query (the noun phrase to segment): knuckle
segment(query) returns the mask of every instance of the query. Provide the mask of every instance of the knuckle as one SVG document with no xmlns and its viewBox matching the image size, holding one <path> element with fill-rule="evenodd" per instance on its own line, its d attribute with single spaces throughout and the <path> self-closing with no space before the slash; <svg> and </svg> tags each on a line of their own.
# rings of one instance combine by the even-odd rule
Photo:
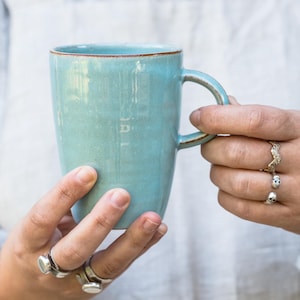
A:
<svg viewBox="0 0 300 300">
<path fill-rule="evenodd" d="M 249 178 L 239 173 L 234 177 L 232 183 L 233 181 L 232 187 L 235 192 L 237 196 L 242 196 L 247 197 L 250 189 L 250 182 Z"/>
<path fill-rule="evenodd" d="M 58 185 L 57 188 L 60 199 L 65 201 L 69 201 L 74 199 L 74 193 L 70 187 L 66 184 L 60 184 L 62 185 Z"/>
<path fill-rule="evenodd" d="M 123 266 L 122 267 L 122 262 L 118 259 L 114 259 L 114 261 L 107 262 L 102 266 L 101 271 L 101 277 L 106 278 L 111 278 L 115 276 L 117 274 L 119 274 L 120 270 Z"/>
<path fill-rule="evenodd" d="M 265 117 L 263 111 L 258 109 L 253 109 L 249 112 L 249 116 L 246 130 L 247 130 L 249 134 L 256 133 L 263 125 L 265 121 Z"/>
<path fill-rule="evenodd" d="M 143 249 L 145 245 L 145 239 L 144 239 L 137 235 L 133 234 L 128 231 L 125 234 L 127 237 L 130 244 L 131 249 Z"/>
<path fill-rule="evenodd" d="M 62 262 L 72 262 L 72 264 L 80 265 L 85 259 L 83 257 L 75 246 L 71 244 L 69 244 L 68 247 L 63 248 L 59 253 L 59 258 L 55 258 L 55 260 L 58 259 Z"/>
<path fill-rule="evenodd" d="M 29 220 L 30 222 L 33 226 L 33 228 L 37 228 L 41 229 L 46 228 L 49 226 L 49 222 L 47 214 L 43 214 L 38 211 L 33 211 L 29 216 Z"/>
<path fill-rule="evenodd" d="M 276 116 L 272 119 L 276 120 L 275 125 L 278 128 L 275 128 L 275 132 L 276 131 L 284 127 L 287 128 L 291 132 L 297 132 L 298 130 L 296 125 L 295 127 L 294 119 L 291 117 L 290 112 L 282 110 L 280 110 L 280 113 L 276 114 Z M 297 121 L 299 121 L 298 118 Z M 298 123 L 297 125 L 299 126 Z"/>
<path fill-rule="evenodd" d="M 95 227 L 109 229 L 113 228 L 114 222 L 111 217 L 108 213 L 104 213 L 97 215 L 98 214 L 93 214 L 93 220 Z"/>
<path fill-rule="evenodd" d="M 225 146 L 224 152 L 227 157 L 227 158 L 232 165 L 236 166 L 240 166 L 245 160 L 247 156 L 247 152 L 243 144 L 236 142 L 234 143 L 227 143 Z"/>
</svg>

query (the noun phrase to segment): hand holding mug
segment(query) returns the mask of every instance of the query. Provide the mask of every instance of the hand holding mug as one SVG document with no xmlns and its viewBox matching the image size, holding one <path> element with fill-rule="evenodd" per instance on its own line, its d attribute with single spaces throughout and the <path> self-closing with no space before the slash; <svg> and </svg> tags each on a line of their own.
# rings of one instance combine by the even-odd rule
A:
<svg viewBox="0 0 300 300">
<path fill-rule="evenodd" d="M 202 146 L 202 156 L 212 163 L 211 172 L 211 180 L 219 189 L 219 202 L 228 211 L 244 219 L 281 228 L 300 234 L 300 194 L 299 190 L 300 178 L 300 159 L 298 153 L 300 146 L 300 111 L 286 110 L 268 106 L 256 105 L 232 105 L 227 107 L 215 106 L 204 107 L 192 113 L 191 120 L 196 127 L 210 134 L 225 133 L 230 136 L 221 136 Z"/>
<path fill-rule="evenodd" d="M 166 225 L 161 223 L 161 219 L 156 213 L 147 212 L 142 215 L 128 228 L 127 232 L 123 234 L 105 250 L 94 252 L 121 217 L 129 205 L 131 196 L 124 189 L 116 189 L 108 191 L 95 206 L 89 215 L 84 218 L 77 226 L 70 213 L 71 206 L 91 189 L 95 182 L 97 177 L 96 171 L 90 167 L 79 167 L 69 173 L 58 183 L 56 187 L 42 198 L 12 232 L 1 250 L 0 263 L 0 299 L 22 299 L 26 300 L 55 299 L 89 299 L 94 295 L 88 292 L 99 292 L 104 288 L 114 279 L 126 270 L 131 263 L 157 242 L 167 231 Z M 47 268 L 47 259 L 52 264 L 47 275 L 42 274 L 38 268 L 37 259 L 44 272 Z M 94 278 L 91 273 L 98 278 Z"/>
</svg>

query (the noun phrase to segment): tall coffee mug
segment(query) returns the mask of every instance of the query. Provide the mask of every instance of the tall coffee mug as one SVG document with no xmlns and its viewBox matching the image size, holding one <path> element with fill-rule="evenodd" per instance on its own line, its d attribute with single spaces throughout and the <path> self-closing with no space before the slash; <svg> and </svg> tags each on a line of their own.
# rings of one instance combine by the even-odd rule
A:
<svg viewBox="0 0 300 300">
<path fill-rule="evenodd" d="M 89 165 L 93 167 L 101 174 L 93 189 L 71 209 L 77 223 L 87 215 L 102 195 L 111 188 L 120 187 L 126 189 L 131 195 L 131 204 L 122 218 L 114 228 L 118 229 L 127 228 L 138 216 L 147 211 L 154 211 L 163 216 L 166 208 L 172 183 L 176 154 L 178 150 L 204 143 L 215 137 L 201 132 L 196 132 L 186 135 L 180 135 L 178 131 L 181 111 L 181 96 L 182 84 L 187 81 L 192 81 L 205 87 L 212 93 L 218 104 L 228 104 L 228 99 L 225 91 L 217 81 L 208 75 L 194 70 L 187 70 L 182 67 L 182 50 L 172 46 L 162 45 L 106 45 L 89 44 L 85 45 L 74 45 L 58 47 L 50 51 L 50 61 L 54 116 L 62 171 L 65 173 L 78 166 Z"/>
</svg>

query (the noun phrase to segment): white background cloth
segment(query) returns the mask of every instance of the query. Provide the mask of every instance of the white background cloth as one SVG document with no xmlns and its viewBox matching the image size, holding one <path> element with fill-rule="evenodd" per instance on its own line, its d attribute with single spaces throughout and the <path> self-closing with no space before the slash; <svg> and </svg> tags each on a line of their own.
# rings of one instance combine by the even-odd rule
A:
<svg viewBox="0 0 300 300">
<path fill-rule="evenodd" d="M 49 79 L 48 50 L 56 45 L 91 42 L 136 42 L 169 43 L 184 48 L 184 67 L 198 69 L 208 73 L 220 81 L 229 94 L 235 95 L 241 104 L 258 103 L 293 109 L 300 109 L 300 2 L 293 0 L 233 0 L 138 0 L 6 0 L 7 9 L 0 3 L 0 150 L 0 225 L 9 230 L 40 197 L 54 185 L 60 175 L 52 117 Z M 241 220 L 220 208 L 217 202 L 217 190 L 209 181 L 209 164 L 203 160 L 197 148 L 178 152 L 176 169 L 171 197 L 165 218 L 170 230 L 166 237 L 148 253 L 134 263 L 132 267 L 106 290 L 98 299 L 123 300 L 180 300 L 184 299 L 203 300 L 300 300 L 300 247 L 299 236 L 277 229 Z M 200 88 L 187 83 L 183 90 L 182 133 L 194 130 L 189 124 L 188 116 L 193 109 L 213 102 L 211 96 Z"/>
</svg>

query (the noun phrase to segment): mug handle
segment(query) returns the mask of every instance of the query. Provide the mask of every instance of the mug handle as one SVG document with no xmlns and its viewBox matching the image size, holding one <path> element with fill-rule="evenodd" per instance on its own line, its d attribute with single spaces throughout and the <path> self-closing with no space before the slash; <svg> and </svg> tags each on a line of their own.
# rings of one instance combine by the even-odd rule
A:
<svg viewBox="0 0 300 300">
<path fill-rule="evenodd" d="M 188 81 L 197 83 L 203 86 L 209 90 L 213 95 L 216 100 L 217 104 L 224 105 L 229 104 L 229 100 L 227 95 L 223 87 L 214 78 L 207 74 L 199 71 L 192 70 L 186 69 L 182 70 L 181 78 L 182 84 Z M 191 147 L 208 142 L 217 135 L 210 135 L 200 131 L 189 134 L 185 135 L 179 135 L 178 140 L 178 150 Z"/>
</svg>

